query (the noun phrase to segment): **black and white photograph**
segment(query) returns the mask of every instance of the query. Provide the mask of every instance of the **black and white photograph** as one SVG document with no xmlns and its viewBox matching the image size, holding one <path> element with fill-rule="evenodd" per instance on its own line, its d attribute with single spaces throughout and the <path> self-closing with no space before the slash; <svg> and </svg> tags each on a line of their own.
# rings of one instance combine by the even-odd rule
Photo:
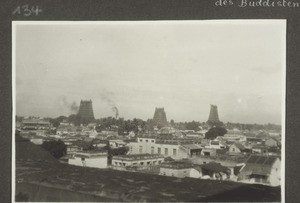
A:
<svg viewBox="0 0 300 203">
<path fill-rule="evenodd" d="M 286 20 L 275 19 L 261 20 L 227 20 L 92 21 L 12 21 L 12 85 L 13 103 L 12 170 L 12 202 L 285 202 L 285 141 L 286 77 Z"/>
</svg>

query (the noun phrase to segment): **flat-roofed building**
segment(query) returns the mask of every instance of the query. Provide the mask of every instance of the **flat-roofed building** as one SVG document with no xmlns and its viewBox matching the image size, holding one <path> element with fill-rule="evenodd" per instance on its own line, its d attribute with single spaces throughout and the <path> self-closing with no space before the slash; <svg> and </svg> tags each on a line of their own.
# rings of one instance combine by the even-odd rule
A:
<svg viewBox="0 0 300 203">
<path fill-rule="evenodd" d="M 152 137 L 140 137 L 135 140 L 137 141 L 131 142 L 129 144 L 129 153 L 127 154 L 146 154 L 144 153 L 153 154 L 157 154 L 157 151 L 155 151 L 155 147 L 156 139 Z"/>
<path fill-rule="evenodd" d="M 160 167 L 160 175 L 177 177 L 180 178 L 188 177 L 190 176 L 190 172 L 193 168 L 193 164 L 188 162 L 179 161 L 176 161 L 172 162 L 167 162 L 163 163 Z"/>
<path fill-rule="evenodd" d="M 157 142 L 154 149 L 156 154 L 157 153 L 162 155 L 165 157 L 171 157 L 171 158 L 176 160 L 186 158 L 188 158 L 188 150 L 185 149 L 181 147 L 180 143 L 177 141 L 157 141 Z"/>
<path fill-rule="evenodd" d="M 82 166 L 84 167 L 103 168 L 107 168 L 107 153 L 105 152 L 76 152 L 73 157 L 68 160 L 68 163 L 72 165 Z"/>
<path fill-rule="evenodd" d="M 130 155 L 126 155 L 114 156 L 112 159 L 112 168 L 115 169 L 121 170 L 125 170 L 129 168 L 138 168 L 140 169 L 149 167 L 161 164 L 164 160 L 164 158 L 162 155 L 156 154 L 132 154 Z"/>
<path fill-rule="evenodd" d="M 226 144 L 225 141 L 221 140 L 220 140 L 214 139 L 216 140 L 211 140 L 209 141 L 209 145 L 204 147 L 207 147 L 205 148 L 220 149 L 224 149 L 226 148 Z"/>
<path fill-rule="evenodd" d="M 139 137 L 136 142 L 130 142 L 129 145 L 129 153 L 127 154 L 141 154 L 145 153 L 152 154 L 160 154 L 164 156 L 165 157 L 171 157 L 171 158 L 176 160 L 185 158 L 189 158 L 192 154 L 193 153 L 200 153 L 201 149 L 200 144 L 199 146 L 191 143 L 191 142 L 184 141 L 179 139 L 169 140 L 159 140 L 155 138 L 151 137 Z"/>
<path fill-rule="evenodd" d="M 21 125 L 22 130 L 50 130 L 51 124 L 50 126 L 50 122 L 39 119 L 25 119 L 27 120 L 23 120 Z"/>
</svg>

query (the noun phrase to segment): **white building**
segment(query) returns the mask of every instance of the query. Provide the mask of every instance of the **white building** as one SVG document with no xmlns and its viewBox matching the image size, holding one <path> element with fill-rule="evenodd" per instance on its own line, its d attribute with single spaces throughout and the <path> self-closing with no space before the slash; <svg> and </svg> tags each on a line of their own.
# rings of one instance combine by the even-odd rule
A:
<svg viewBox="0 0 300 203">
<path fill-rule="evenodd" d="M 41 119 L 37 118 L 33 118 L 29 119 L 25 119 L 22 121 L 21 128 L 24 130 L 50 130 L 51 126 L 50 122 L 49 121 L 45 121 Z"/>
<path fill-rule="evenodd" d="M 211 162 L 206 164 L 198 165 L 193 165 L 192 163 L 188 162 L 179 161 L 175 161 L 166 163 L 168 162 L 163 163 L 160 167 L 160 175 L 171 176 L 181 178 L 187 177 L 196 178 L 212 179 L 223 180 L 228 180 L 230 176 L 231 172 L 232 171 L 228 168 L 220 164 L 215 162 Z"/>
<path fill-rule="evenodd" d="M 249 183 L 256 183 L 265 184 L 273 186 L 279 186 L 281 183 L 281 162 L 279 158 L 277 157 L 267 156 L 263 156 L 251 155 L 247 160 L 244 165 L 245 166 L 240 169 L 240 172 L 238 176 L 238 180 L 242 182 Z"/>
<path fill-rule="evenodd" d="M 158 142 L 154 147 L 155 154 L 156 153 L 163 155 L 165 157 L 171 157 L 171 158 L 176 160 L 181 159 L 188 158 L 189 156 L 189 150 L 185 148 L 182 147 L 179 143 L 165 142 Z"/>
<path fill-rule="evenodd" d="M 181 178 L 188 177 L 190 177 L 190 172 L 193 168 L 193 166 L 191 163 L 175 161 L 176 162 L 163 163 L 160 167 L 160 173 L 158 174 L 165 176 L 169 176 Z"/>
<path fill-rule="evenodd" d="M 225 149 L 226 147 L 226 145 L 224 141 L 215 139 L 216 140 L 211 140 L 209 141 L 209 145 L 207 146 L 205 146 L 205 148 L 218 149 Z"/>
<path fill-rule="evenodd" d="M 145 153 L 152 154 L 160 154 L 164 156 L 165 157 L 170 157 L 174 159 L 180 159 L 187 158 L 189 157 L 190 149 L 186 149 L 186 148 L 181 146 L 176 140 L 172 141 L 166 141 L 160 140 L 158 141 L 154 138 L 137 138 L 137 142 L 133 142 L 129 143 L 129 150 L 128 154 L 141 154 Z"/>
<path fill-rule="evenodd" d="M 239 140 L 243 139 L 244 135 L 238 134 L 231 134 L 227 133 L 221 138 L 227 141 L 235 141 L 233 142 L 237 141 L 241 141 Z"/>
<path fill-rule="evenodd" d="M 67 134 L 76 133 L 76 127 L 74 125 L 67 123 L 62 123 L 57 127 L 56 132 L 59 135 Z"/>
<path fill-rule="evenodd" d="M 195 138 L 204 138 L 205 136 L 205 135 L 199 132 L 188 132 L 187 134 L 186 132 L 186 137 Z"/>
<path fill-rule="evenodd" d="M 68 160 L 68 163 L 72 165 L 82 166 L 84 167 L 103 168 L 107 168 L 107 153 L 91 152 L 77 152 L 73 157 Z"/>
<path fill-rule="evenodd" d="M 134 154 L 130 155 L 126 155 L 114 156 L 112 159 L 112 168 L 115 169 L 121 170 L 125 170 L 128 168 L 133 168 L 135 167 L 139 169 L 145 168 L 158 165 L 162 163 L 164 161 L 164 157 L 158 154 Z"/>
<path fill-rule="evenodd" d="M 35 144 L 38 145 L 42 145 L 43 143 L 43 138 L 31 138 L 30 141 Z"/>
</svg>

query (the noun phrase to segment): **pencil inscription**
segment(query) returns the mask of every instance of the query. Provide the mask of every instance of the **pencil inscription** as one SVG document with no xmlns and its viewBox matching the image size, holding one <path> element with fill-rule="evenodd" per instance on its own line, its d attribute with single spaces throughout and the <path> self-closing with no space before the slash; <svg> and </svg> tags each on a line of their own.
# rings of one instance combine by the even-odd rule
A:
<svg viewBox="0 0 300 203">
<path fill-rule="evenodd" d="M 27 17 L 32 16 L 37 16 L 42 12 L 44 11 L 37 5 L 33 5 L 33 6 L 26 4 L 27 5 L 22 5 L 18 6 L 13 10 L 12 15 L 19 15 Z"/>
</svg>

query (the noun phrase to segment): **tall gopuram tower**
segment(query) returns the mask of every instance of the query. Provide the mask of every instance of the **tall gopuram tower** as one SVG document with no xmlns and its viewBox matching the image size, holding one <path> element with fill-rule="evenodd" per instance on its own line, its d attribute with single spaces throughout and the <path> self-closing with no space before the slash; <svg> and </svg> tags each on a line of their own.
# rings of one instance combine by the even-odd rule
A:
<svg viewBox="0 0 300 203">
<path fill-rule="evenodd" d="M 155 108 L 155 112 L 153 118 L 155 124 L 160 126 L 162 127 L 167 125 L 167 121 L 166 114 L 164 110 L 164 108 Z"/>
<path fill-rule="evenodd" d="M 82 120 L 87 121 L 93 121 L 95 119 L 94 116 L 92 104 L 92 100 L 81 100 L 79 109 L 78 114 L 81 118 Z"/>
<path fill-rule="evenodd" d="M 210 105 L 210 112 L 209 117 L 207 123 L 208 124 L 212 126 L 217 126 L 222 124 L 223 123 L 219 120 L 218 111 L 218 107 L 215 105 Z"/>
</svg>

